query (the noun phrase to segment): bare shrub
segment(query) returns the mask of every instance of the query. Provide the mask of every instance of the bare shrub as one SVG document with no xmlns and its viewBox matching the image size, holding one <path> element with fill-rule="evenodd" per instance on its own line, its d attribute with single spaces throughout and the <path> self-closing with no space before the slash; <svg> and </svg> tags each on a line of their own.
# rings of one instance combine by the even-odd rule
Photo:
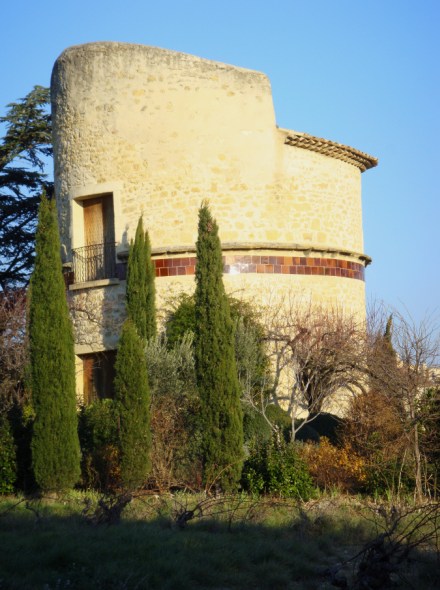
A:
<svg viewBox="0 0 440 590">
<path fill-rule="evenodd" d="M 283 301 L 267 310 L 265 324 L 274 375 L 272 391 L 272 400 L 286 408 L 292 417 L 292 440 L 296 437 L 298 431 L 324 411 L 331 409 L 341 413 L 346 403 L 346 398 L 359 391 L 363 383 L 361 367 L 363 329 L 353 317 L 343 313 L 341 309 L 322 307 L 291 298 Z M 306 415 L 301 422 L 294 420 L 300 415 Z"/>
<path fill-rule="evenodd" d="M 435 366 L 440 357 L 440 337 L 438 326 L 432 318 L 427 318 L 418 323 L 398 312 L 393 312 L 392 317 L 384 307 L 375 307 L 370 314 L 366 339 L 364 371 L 369 389 L 352 402 L 347 417 L 346 438 L 353 446 L 371 465 L 371 471 L 380 476 L 379 489 L 384 483 L 386 488 L 399 493 L 410 485 L 414 490 L 415 498 L 420 501 L 424 495 L 436 493 L 435 481 L 438 469 L 431 459 L 440 453 L 439 421 L 440 417 L 439 389 L 435 379 Z"/>
</svg>

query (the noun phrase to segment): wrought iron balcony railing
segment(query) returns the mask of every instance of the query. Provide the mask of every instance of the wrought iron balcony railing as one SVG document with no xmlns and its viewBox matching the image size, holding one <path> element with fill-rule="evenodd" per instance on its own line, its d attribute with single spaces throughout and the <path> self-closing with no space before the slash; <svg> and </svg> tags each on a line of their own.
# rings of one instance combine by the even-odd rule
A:
<svg viewBox="0 0 440 590">
<path fill-rule="evenodd" d="M 73 261 L 74 283 L 85 282 L 116 277 L 115 250 L 115 243 L 104 243 L 102 244 L 95 244 L 79 248 L 73 250 Z"/>
</svg>

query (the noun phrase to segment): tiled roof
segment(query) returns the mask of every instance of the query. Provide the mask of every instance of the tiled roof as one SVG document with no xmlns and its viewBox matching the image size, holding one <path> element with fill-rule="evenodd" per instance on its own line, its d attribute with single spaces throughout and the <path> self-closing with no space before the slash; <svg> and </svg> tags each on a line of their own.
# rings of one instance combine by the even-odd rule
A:
<svg viewBox="0 0 440 590">
<path fill-rule="evenodd" d="M 378 159 L 351 147 L 328 140 L 312 136 L 305 133 L 288 131 L 285 140 L 284 144 L 316 152 L 327 156 L 335 158 L 358 167 L 362 172 L 368 169 L 375 167 L 378 163 Z"/>
</svg>

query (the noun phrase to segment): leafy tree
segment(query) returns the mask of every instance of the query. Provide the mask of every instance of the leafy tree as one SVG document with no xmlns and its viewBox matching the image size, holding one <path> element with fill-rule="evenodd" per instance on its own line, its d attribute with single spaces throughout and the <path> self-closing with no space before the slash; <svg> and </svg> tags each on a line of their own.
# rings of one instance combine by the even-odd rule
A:
<svg viewBox="0 0 440 590">
<path fill-rule="evenodd" d="M 9 105 L 5 116 L 0 118 L 0 124 L 4 125 L 6 132 L 0 143 L 0 286 L 2 290 L 23 285 L 28 282 L 34 259 L 34 240 L 40 196 L 43 188 L 50 192 L 53 184 L 47 181 L 45 170 L 45 158 L 52 156 L 51 117 L 47 110 L 49 99 L 49 89 L 36 85 L 33 90 L 24 98 Z"/>
<path fill-rule="evenodd" d="M 124 487 L 130 490 L 139 487 L 145 482 L 150 470 L 150 451 L 151 445 L 150 422 L 150 397 L 147 370 L 144 355 L 144 346 L 133 321 L 129 318 L 123 325 L 115 366 L 115 399 L 118 407 L 119 425 L 119 443 L 121 478 Z"/>
<path fill-rule="evenodd" d="M 135 240 L 131 242 L 127 270 L 127 287 L 126 291 L 128 315 L 133 321 L 140 335 L 145 341 L 156 335 L 157 329 L 156 323 L 155 300 L 155 270 L 151 258 L 151 247 L 148 232 L 143 230 L 142 216 L 139 220 L 135 236 Z"/>
<path fill-rule="evenodd" d="M 36 237 L 36 250 L 35 267 L 31 278 L 29 320 L 29 332 L 32 398 L 35 412 L 35 418 L 32 445 L 32 462 L 37 485 L 44 490 L 61 490 L 70 487 L 78 481 L 80 474 L 80 454 L 78 437 L 75 386 L 75 372 L 72 328 L 66 301 L 60 254 L 60 246 L 56 215 L 55 204 L 42 195 Z"/>
<path fill-rule="evenodd" d="M 196 326 L 195 333 L 195 355 L 196 377 L 201 403 L 201 414 L 203 438 L 203 459 L 205 485 L 214 482 L 224 490 L 233 489 L 239 480 L 242 466 L 243 422 L 240 401 L 240 390 L 234 353 L 234 332 L 229 306 L 222 279 L 223 264 L 217 224 L 212 217 L 207 204 L 203 203 L 199 211 L 198 238 L 196 247 L 197 255 L 195 305 Z"/>
</svg>

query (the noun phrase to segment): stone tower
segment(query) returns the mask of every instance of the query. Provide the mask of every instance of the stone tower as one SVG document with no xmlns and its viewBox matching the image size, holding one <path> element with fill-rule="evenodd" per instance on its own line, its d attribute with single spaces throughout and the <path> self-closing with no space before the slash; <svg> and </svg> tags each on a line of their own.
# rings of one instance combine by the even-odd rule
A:
<svg viewBox="0 0 440 590">
<path fill-rule="evenodd" d="M 125 268 L 128 246 L 141 213 L 150 234 L 156 268 L 158 298 L 163 301 L 169 294 L 193 290 L 198 207 L 206 198 L 219 225 L 224 255 L 225 289 L 263 303 L 270 297 L 291 290 L 306 292 L 312 300 L 341 305 L 363 319 L 365 312 L 364 268 L 370 260 L 363 252 L 361 201 L 361 172 L 378 164 L 376 159 L 353 148 L 306 134 L 277 128 L 269 80 L 264 74 L 163 49 L 129 44 L 100 42 L 68 48 L 55 63 L 51 84 L 54 135 L 55 181 L 65 262 L 75 314 L 77 355 L 83 361 L 99 351 L 115 349 L 119 324 L 124 315 Z M 93 322 L 84 307 L 91 307 L 97 319 Z"/>
</svg>

